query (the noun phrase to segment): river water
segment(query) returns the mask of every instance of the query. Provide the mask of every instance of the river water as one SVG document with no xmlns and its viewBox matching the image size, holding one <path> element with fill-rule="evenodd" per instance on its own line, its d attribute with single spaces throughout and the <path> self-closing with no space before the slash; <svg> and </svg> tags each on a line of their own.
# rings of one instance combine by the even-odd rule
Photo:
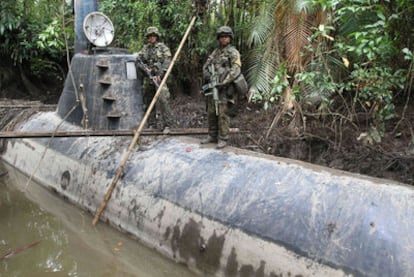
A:
<svg viewBox="0 0 414 277">
<path fill-rule="evenodd" d="M 187 268 L 167 259 L 133 239 L 101 222 L 94 226 L 92 224 L 92 215 L 66 202 L 34 182 L 27 183 L 27 178 L 12 168 L 6 168 L 0 163 L 0 173 L 8 172 L 0 178 L 0 277 L 19 276 L 25 277 L 50 276 L 84 276 L 103 277 L 123 276 L 154 277 L 163 276 L 179 277 L 194 276 Z"/>
</svg>

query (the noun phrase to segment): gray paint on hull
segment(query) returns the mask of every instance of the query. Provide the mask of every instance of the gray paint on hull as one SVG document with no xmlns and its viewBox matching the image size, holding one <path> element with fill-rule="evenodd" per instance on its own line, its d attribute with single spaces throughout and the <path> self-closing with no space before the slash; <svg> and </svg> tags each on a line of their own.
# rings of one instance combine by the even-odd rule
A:
<svg viewBox="0 0 414 277">
<path fill-rule="evenodd" d="M 189 154 L 184 151 L 186 145 L 173 140 L 166 140 L 139 157 L 140 162 L 145 165 L 142 169 L 127 171 L 125 178 L 131 177 L 131 183 L 138 182 L 145 184 L 142 188 L 151 187 L 153 193 L 181 206 L 257 236 L 283 245 L 299 254 L 336 266 L 341 265 L 349 271 L 360 272 L 364 275 L 369 272 L 375 276 L 404 276 L 404 267 L 413 268 L 414 256 L 412 251 L 413 241 L 410 235 L 412 231 L 414 216 L 405 212 L 406 208 L 413 210 L 413 192 L 411 188 L 402 187 L 397 188 L 383 184 L 377 184 L 346 176 L 337 176 L 324 172 L 316 172 L 295 164 L 282 163 L 216 151 L 201 149 L 194 145 L 193 153 Z M 150 171 L 154 174 L 139 174 Z M 131 163 L 137 164 L 138 158 Z M 157 164 L 153 161 L 156 156 Z"/>
<path fill-rule="evenodd" d="M 159 251 L 170 252 L 179 261 L 184 260 L 199 270 L 216 273 L 222 271 L 228 275 L 253 272 L 259 277 L 262 271 L 270 276 L 284 271 L 276 271 L 264 256 L 253 263 L 249 263 L 249 258 L 243 260 L 243 241 L 227 245 L 237 229 L 253 240 L 257 239 L 269 244 L 282 246 L 300 257 L 306 257 L 308 265 L 323 264 L 357 276 L 409 276 L 414 268 L 414 239 L 411 235 L 414 224 L 414 192 L 412 188 L 387 181 L 349 174 L 285 159 L 280 159 L 231 148 L 227 151 L 219 151 L 209 148 L 199 147 L 198 140 L 187 138 L 161 138 L 152 143 L 146 151 L 136 151 L 131 156 L 103 217 L 112 224 L 145 240 L 155 232 L 160 232 Z M 82 173 L 71 170 L 71 184 L 61 193 L 93 212 L 99 205 L 128 145 L 130 141 L 120 138 L 59 138 L 52 141 L 50 150 L 84 164 L 91 173 L 85 180 L 77 179 Z M 53 113 L 39 115 L 24 124 L 24 130 L 51 130 L 58 124 L 59 118 Z M 172 219 L 170 204 L 191 217 Z M 4 158 L 12 163 L 17 157 L 13 153 L 13 149 L 9 149 Z M 205 235 L 206 223 L 220 226 Z M 315 269 L 309 265 L 310 270 L 297 273 L 311 276 Z M 47 145 L 47 139 L 32 139 L 37 144 Z M 39 178 L 54 180 L 56 172 Z M 64 129 L 77 128 L 68 124 L 63 124 Z M 259 249 L 254 248 L 255 255 L 260 256 Z M 154 214 L 150 216 L 152 207 L 157 207 Z M 97 184 L 95 180 L 107 182 Z"/>
</svg>

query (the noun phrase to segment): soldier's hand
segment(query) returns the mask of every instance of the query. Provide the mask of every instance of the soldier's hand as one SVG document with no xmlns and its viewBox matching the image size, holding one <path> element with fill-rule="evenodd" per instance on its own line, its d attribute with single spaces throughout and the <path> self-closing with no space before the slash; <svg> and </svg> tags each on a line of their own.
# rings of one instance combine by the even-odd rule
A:
<svg viewBox="0 0 414 277">
<path fill-rule="evenodd" d="M 155 76 L 154 75 L 153 80 L 159 84 L 161 81 L 161 77 L 159 76 Z"/>
</svg>

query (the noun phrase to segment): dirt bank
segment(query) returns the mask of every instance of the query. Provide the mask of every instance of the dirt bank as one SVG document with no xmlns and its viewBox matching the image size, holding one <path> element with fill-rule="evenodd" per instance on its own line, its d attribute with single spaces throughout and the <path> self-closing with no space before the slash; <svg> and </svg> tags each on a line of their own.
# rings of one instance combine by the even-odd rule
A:
<svg viewBox="0 0 414 277">
<path fill-rule="evenodd" d="M 346 171 L 382 178 L 390 179 L 408 184 L 414 185 L 414 146 L 413 129 L 409 127 L 410 122 L 414 122 L 414 112 L 406 114 L 404 119 L 397 117 L 387 123 L 387 131 L 380 143 L 371 142 L 363 137 L 366 130 L 344 124 L 341 129 L 330 126 L 329 118 L 324 118 L 320 116 L 307 116 L 306 128 L 301 124 L 294 125 L 298 115 L 288 113 L 280 118 L 277 124 L 270 128 L 278 112 L 276 108 L 266 112 L 258 105 L 242 100 L 237 106 L 237 111 L 231 121 L 231 126 L 239 128 L 242 132 L 231 136 L 230 142 L 233 146 L 278 156 L 299 160 Z M 177 118 L 177 127 L 207 127 L 207 120 L 205 110 L 205 103 L 203 97 L 192 97 L 181 95 L 172 99 L 171 104 Z M 394 126 L 398 127 L 394 132 Z"/>
</svg>

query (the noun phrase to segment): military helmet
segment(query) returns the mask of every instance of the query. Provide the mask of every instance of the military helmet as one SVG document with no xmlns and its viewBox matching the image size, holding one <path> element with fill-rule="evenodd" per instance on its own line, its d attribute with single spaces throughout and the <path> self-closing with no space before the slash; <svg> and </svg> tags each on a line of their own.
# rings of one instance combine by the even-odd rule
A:
<svg viewBox="0 0 414 277">
<path fill-rule="evenodd" d="M 157 27 L 153 26 L 151 26 L 147 28 L 146 31 L 145 36 L 147 37 L 152 34 L 154 34 L 158 36 L 159 38 L 161 35 Z"/>
<path fill-rule="evenodd" d="M 228 26 L 223 26 L 219 27 L 216 33 L 217 39 L 221 36 L 219 35 L 227 35 L 231 37 L 233 40 L 234 35 L 232 29 Z"/>
</svg>

